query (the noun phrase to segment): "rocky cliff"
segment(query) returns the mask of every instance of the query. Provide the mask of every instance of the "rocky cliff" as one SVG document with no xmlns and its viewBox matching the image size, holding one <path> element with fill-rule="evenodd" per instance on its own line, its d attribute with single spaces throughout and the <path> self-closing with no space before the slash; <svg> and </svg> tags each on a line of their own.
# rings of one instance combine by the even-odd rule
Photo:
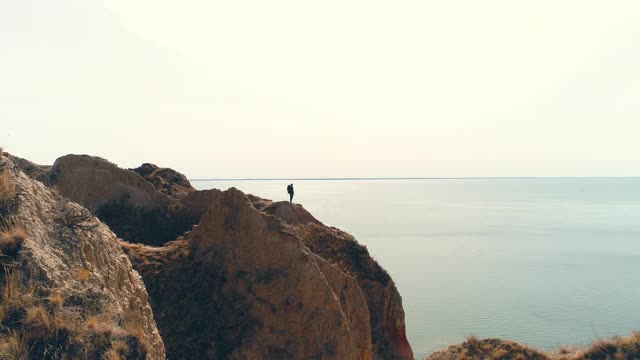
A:
<svg viewBox="0 0 640 360">
<path fill-rule="evenodd" d="M 101 158 L 70 155 L 58 159 L 53 166 L 43 166 L 0 152 L 0 359 L 378 359 L 413 359 L 412 351 L 406 339 L 402 300 L 391 278 L 352 236 L 336 228 L 325 226 L 298 204 L 271 201 L 243 193 L 237 189 L 196 191 L 181 174 L 149 164 L 127 171 Z M 561 349 L 550 354 L 506 340 L 473 338 L 430 355 L 429 360 L 537 360 L 638 359 L 640 355 L 640 335 L 636 333 L 629 336 L 597 341 L 584 349 Z M 112 228 L 96 219 L 88 208 Z"/>
<path fill-rule="evenodd" d="M 98 207 L 97 215 L 107 223 L 113 223 L 114 231 L 126 241 L 142 243 L 138 245 L 122 242 L 123 246 L 146 283 L 159 327 L 170 358 L 266 358 L 301 359 L 309 358 L 344 359 L 413 359 L 404 331 L 404 315 L 399 294 L 388 275 L 350 235 L 323 225 L 300 206 L 283 203 L 274 203 L 231 189 L 227 191 L 191 191 L 180 196 L 168 195 L 147 181 L 136 172 L 120 169 L 102 159 L 70 155 L 58 159 L 50 171 L 48 183 L 67 196 L 88 206 Z M 157 236 L 150 232 L 135 237 L 128 229 L 137 226 L 144 229 L 162 222 L 175 222 L 177 217 L 183 220 L 182 226 L 169 233 L 177 239 L 179 231 L 198 224 L 186 237 L 167 243 L 167 233 Z M 148 217 L 121 216 L 116 222 L 101 209 L 114 207 L 116 213 L 144 210 L 151 203 L 151 208 L 174 210 L 150 212 Z M 146 246 L 166 243 L 163 247 Z M 75 190 L 80 185 L 84 191 Z"/>
<path fill-rule="evenodd" d="M 251 200 L 255 207 L 267 214 L 272 214 L 288 224 L 290 229 L 297 235 L 310 250 L 338 268 L 344 273 L 353 276 L 366 296 L 371 323 L 371 334 L 375 353 L 382 359 L 413 359 L 413 353 L 406 337 L 402 300 L 392 280 L 386 271 L 376 262 L 372 259 L 365 247 L 361 245 L 350 235 L 336 228 L 324 226 L 300 205 L 286 202 L 273 202 L 253 196 Z"/>
<path fill-rule="evenodd" d="M 145 287 L 139 274 L 133 270 L 129 258 L 123 253 L 112 231 L 81 206 L 67 200 L 26 175 L 6 155 L 0 159 L 0 257 L 3 267 L 0 276 L 2 299 L 0 303 L 0 358 L 61 359 L 134 358 L 165 359 L 165 349 L 155 323 Z"/>
</svg>

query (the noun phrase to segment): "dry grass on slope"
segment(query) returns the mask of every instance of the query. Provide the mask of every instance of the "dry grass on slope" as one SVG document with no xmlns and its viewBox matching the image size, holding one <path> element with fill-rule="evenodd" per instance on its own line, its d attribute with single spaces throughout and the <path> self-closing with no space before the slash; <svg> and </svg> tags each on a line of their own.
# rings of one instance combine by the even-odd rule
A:
<svg viewBox="0 0 640 360">
<path fill-rule="evenodd" d="M 431 354 L 426 360 L 636 360 L 640 359 L 640 333 L 634 333 L 629 336 L 595 341 L 585 349 L 561 349 L 553 353 L 546 354 L 508 340 L 492 339 L 479 340 L 473 337 L 461 344 L 450 346 L 448 349 Z"/>
<path fill-rule="evenodd" d="M 450 346 L 448 349 L 431 354 L 427 360 L 549 360 L 547 356 L 535 350 L 508 340 L 492 339 L 486 339 L 480 340 L 474 337 L 472 337 L 462 344 Z"/>
<path fill-rule="evenodd" d="M 77 296 L 65 297 L 62 289 L 52 289 L 44 283 L 31 279 L 24 273 L 19 254 L 21 246 L 27 236 L 23 228 L 13 225 L 5 220 L 0 234 L 0 249 L 2 253 L 0 260 L 0 359 L 24 360 L 33 359 L 54 359 L 58 360 L 73 359 L 146 359 L 146 351 L 140 342 L 139 326 L 123 321 L 123 316 L 101 313 L 98 306 L 90 306 L 91 297 L 83 298 Z"/>
<path fill-rule="evenodd" d="M 15 197 L 16 192 L 15 185 L 11 182 L 9 178 L 9 174 L 8 170 L 0 169 L 0 202 L 4 202 L 9 200 Z"/>
<path fill-rule="evenodd" d="M 0 259 L 15 258 L 20 250 L 26 238 L 26 231 L 21 227 L 8 227 L 4 221 L 0 221 Z"/>
<path fill-rule="evenodd" d="M 640 332 L 635 332 L 628 336 L 624 337 L 616 337 L 609 339 L 602 339 L 594 342 L 586 348 L 575 351 L 567 351 L 551 358 L 562 360 L 635 360 L 640 359 Z"/>
<path fill-rule="evenodd" d="M 15 184 L 9 179 L 9 171 L 5 169 L 0 169 L 0 261 L 7 260 L 6 258 L 15 258 L 20 250 L 26 237 L 26 231 L 21 227 L 14 224 L 14 219 L 10 215 L 16 203 L 16 197 L 17 197 Z"/>
<path fill-rule="evenodd" d="M 9 171 L 3 168 L 0 168 L 0 221 L 4 222 L 9 215 L 12 211 L 16 204 L 16 188 L 14 183 L 10 180 L 9 175 Z"/>
<path fill-rule="evenodd" d="M 82 307 L 67 305 L 59 292 L 28 281 L 19 270 L 5 265 L 0 286 L 0 359 L 14 359 L 18 360 L 41 359 L 145 359 L 145 352 L 136 336 L 128 331 L 125 325 L 120 326 L 107 314 L 89 314 Z"/>
</svg>

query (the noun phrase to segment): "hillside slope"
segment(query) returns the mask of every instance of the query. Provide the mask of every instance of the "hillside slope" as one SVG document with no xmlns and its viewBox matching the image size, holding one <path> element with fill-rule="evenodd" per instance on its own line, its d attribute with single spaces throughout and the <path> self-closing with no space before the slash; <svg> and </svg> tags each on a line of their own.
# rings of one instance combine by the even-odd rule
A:
<svg viewBox="0 0 640 360">
<path fill-rule="evenodd" d="M 80 205 L 70 202 L 26 175 L 5 155 L 0 160 L 0 257 L 3 267 L 0 276 L 0 285 L 3 289 L 0 310 L 0 358 L 59 359 L 92 359 L 108 356 L 122 356 L 134 358 L 165 359 L 165 348 L 156 326 L 143 281 L 119 246 L 115 236 L 109 229 Z"/>
</svg>

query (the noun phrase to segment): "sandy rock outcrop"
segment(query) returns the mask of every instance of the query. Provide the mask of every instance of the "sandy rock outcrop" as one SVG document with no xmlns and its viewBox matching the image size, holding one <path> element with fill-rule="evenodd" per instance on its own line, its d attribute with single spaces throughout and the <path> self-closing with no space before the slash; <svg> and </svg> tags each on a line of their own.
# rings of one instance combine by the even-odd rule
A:
<svg viewBox="0 0 640 360">
<path fill-rule="evenodd" d="M 380 359 L 413 359 L 413 353 L 406 337 L 404 314 L 401 297 L 393 281 L 386 271 L 370 256 L 366 248 L 358 243 L 353 236 L 336 228 L 325 226 L 317 220 L 299 204 L 292 204 L 288 202 L 273 202 L 253 196 L 251 200 L 255 207 L 262 211 L 278 217 L 284 221 L 289 227 L 304 243 L 310 250 L 341 270 L 357 279 L 358 284 L 366 296 L 371 323 L 371 336 L 373 344 L 373 352 Z"/>
<path fill-rule="evenodd" d="M 83 155 L 68 155 L 58 158 L 44 178 L 44 183 L 56 189 L 64 196 L 90 209 L 120 237 L 128 241 L 154 245 L 161 245 L 176 238 L 197 223 L 202 213 L 195 213 L 181 205 L 177 200 L 157 190 L 154 185 L 134 171 L 122 169 L 104 159 Z"/>
<path fill-rule="evenodd" d="M 140 207 L 156 207 L 171 202 L 167 196 L 157 191 L 153 185 L 134 172 L 121 169 L 116 165 L 100 158 L 84 155 L 67 155 L 57 159 L 50 170 L 48 182 L 56 188 L 60 193 L 89 208 L 99 206 L 125 196 L 132 203 Z"/>
<path fill-rule="evenodd" d="M 50 328 L 49 316 L 60 316 L 66 312 L 70 312 L 69 318 L 80 318 L 95 322 L 92 318 L 100 319 L 100 324 L 110 327 L 109 334 L 128 334 L 129 338 L 134 338 L 142 347 L 147 359 L 165 359 L 165 348 L 155 323 L 145 287 L 140 276 L 132 267 L 130 261 L 121 249 L 113 232 L 84 208 L 67 200 L 26 175 L 7 157 L 0 158 L 0 168 L 10 183 L 15 194 L 10 207 L 6 207 L 1 215 L 4 226 L 18 226 L 27 233 L 18 255 L 20 272 L 25 274 L 29 281 L 56 293 L 58 310 L 40 310 L 39 320 Z M 95 193 L 85 192 L 85 196 L 92 197 Z M 78 193 L 86 190 L 79 186 Z"/>
<path fill-rule="evenodd" d="M 139 168 L 131 169 L 153 185 L 159 191 L 167 195 L 177 198 L 183 197 L 190 193 L 195 191 L 186 177 L 186 176 L 170 168 L 161 168 L 154 164 L 148 163 L 144 163 Z"/>
</svg>

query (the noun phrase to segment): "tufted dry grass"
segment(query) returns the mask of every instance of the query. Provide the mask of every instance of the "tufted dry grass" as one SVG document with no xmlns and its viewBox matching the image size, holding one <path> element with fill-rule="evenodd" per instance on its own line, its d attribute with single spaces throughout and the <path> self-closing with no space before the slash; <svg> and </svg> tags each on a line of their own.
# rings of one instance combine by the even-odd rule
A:
<svg viewBox="0 0 640 360">
<path fill-rule="evenodd" d="M 427 360 L 548 360 L 549 358 L 544 354 L 535 350 L 508 340 L 492 339 L 486 339 L 480 340 L 474 337 L 470 337 L 467 341 L 462 344 L 450 346 L 448 349 L 434 353 Z"/>
<path fill-rule="evenodd" d="M 545 353 L 507 340 L 495 339 L 486 339 L 482 340 L 472 337 L 463 343 L 451 346 L 448 349 L 431 354 L 426 360 L 636 360 L 640 359 L 640 331 L 628 336 L 597 340 L 585 348 L 573 348 L 565 347 L 551 353 Z"/>
<path fill-rule="evenodd" d="M 640 332 L 635 332 L 630 335 L 623 337 L 616 337 L 609 339 L 603 339 L 595 341 L 591 345 L 584 349 L 578 350 L 570 354 L 559 356 L 558 359 L 565 360 L 635 360 L 640 359 Z"/>
<path fill-rule="evenodd" d="M 22 227 L 8 224 L 4 223 L 0 228 L 0 259 L 9 258 L 15 259 L 17 256 L 24 242 L 27 238 L 26 230 Z"/>
<path fill-rule="evenodd" d="M 16 193 L 15 184 L 10 180 L 9 175 L 9 171 L 5 169 L 0 169 L 0 202 L 6 201 L 15 197 Z"/>
<path fill-rule="evenodd" d="M 51 289 L 40 283 L 31 280 L 15 267 L 6 265 L 0 272 L 0 359 L 17 359 L 22 360 L 43 359 L 78 360 L 101 359 L 146 359 L 146 351 L 140 342 L 139 333 L 132 333 L 119 322 L 125 323 L 112 314 L 87 312 L 87 307 L 77 304 L 65 307 L 66 300 L 61 289 Z"/>
</svg>

